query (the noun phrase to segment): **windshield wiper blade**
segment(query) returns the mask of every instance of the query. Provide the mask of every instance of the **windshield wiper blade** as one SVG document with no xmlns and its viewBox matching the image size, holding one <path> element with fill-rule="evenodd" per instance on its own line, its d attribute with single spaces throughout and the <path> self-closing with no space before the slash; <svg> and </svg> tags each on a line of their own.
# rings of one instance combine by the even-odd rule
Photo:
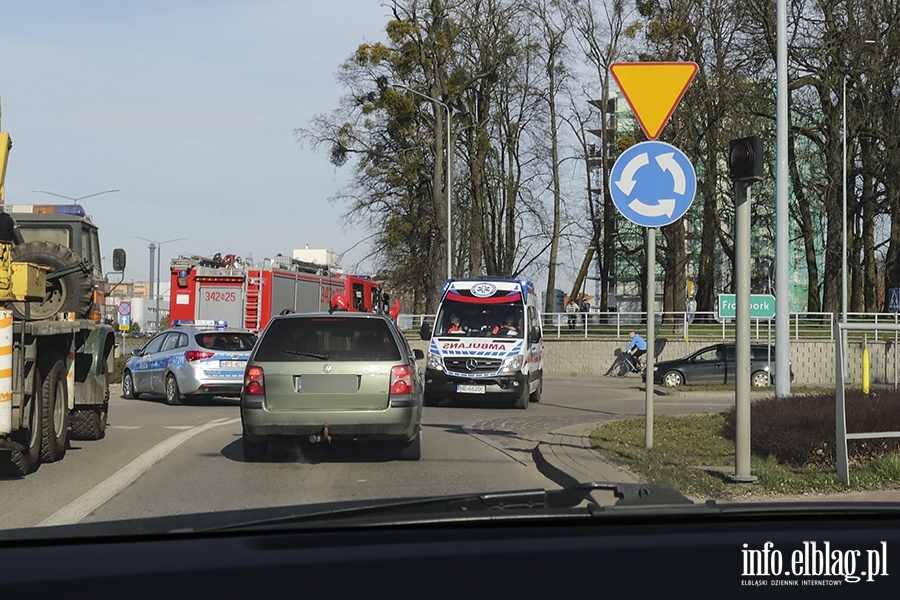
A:
<svg viewBox="0 0 900 600">
<path fill-rule="evenodd" d="M 240 522 L 209 529 L 215 531 L 238 529 L 276 528 L 288 525 L 296 526 L 306 524 L 318 526 L 328 523 L 352 526 L 394 524 L 399 518 L 405 523 L 434 521 L 448 518 L 453 520 L 462 518 L 463 513 L 476 519 L 485 517 L 485 513 L 495 513 L 500 519 L 507 515 L 500 512 L 514 512 L 519 515 L 591 517 L 605 510 L 591 496 L 592 492 L 600 490 L 612 491 L 618 499 L 615 506 L 656 505 L 696 505 L 671 486 L 660 484 L 600 483 L 583 483 L 558 490 L 539 489 L 518 491 L 453 495 L 424 498 L 386 500 L 300 513 Z"/>
<path fill-rule="evenodd" d="M 294 355 L 315 358 L 321 360 L 328 360 L 329 356 L 326 354 L 322 354 L 306 352 L 298 351 L 290 349 L 282 349 L 281 352 Z"/>
</svg>

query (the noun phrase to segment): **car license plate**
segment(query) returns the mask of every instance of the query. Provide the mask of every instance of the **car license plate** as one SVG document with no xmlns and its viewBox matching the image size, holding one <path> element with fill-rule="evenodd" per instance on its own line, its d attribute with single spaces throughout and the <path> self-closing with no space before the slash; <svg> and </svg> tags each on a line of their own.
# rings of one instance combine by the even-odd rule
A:
<svg viewBox="0 0 900 600">
<path fill-rule="evenodd" d="M 457 392 L 460 393 L 481 394 L 485 394 L 485 385 L 472 385 L 458 384 L 457 387 Z"/>
<path fill-rule="evenodd" d="M 220 367 L 224 368 L 231 367 L 238 367 L 242 368 L 246 366 L 246 361 L 222 360 L 220 363 Z"/>
<path fill-rule="evenodd" d="M 359 376 L 351 374 L 305 374 L 297 378 L 297 391 L 301 393 L 339 393 L 350 394 L 357 393 L 359 389 Z"/>
</svg>

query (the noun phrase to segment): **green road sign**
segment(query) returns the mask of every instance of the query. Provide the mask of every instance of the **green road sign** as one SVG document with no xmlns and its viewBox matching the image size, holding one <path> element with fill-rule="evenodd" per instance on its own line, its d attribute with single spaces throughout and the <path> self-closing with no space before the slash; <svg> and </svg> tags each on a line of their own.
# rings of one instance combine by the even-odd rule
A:
<svg viewBox="0 0 900 600">
<path fill-rule="evenodd" d="M 750 317 L 758 319 L 769 319 L 774 318 L 776 309 L 774 296 L 765 294 L 750 294 Z M 720 318 L 735 318 L 736 314 L 736 299 L 734 294 L 720 294 L 718 297 L 718 312 Z"/>
</svg>

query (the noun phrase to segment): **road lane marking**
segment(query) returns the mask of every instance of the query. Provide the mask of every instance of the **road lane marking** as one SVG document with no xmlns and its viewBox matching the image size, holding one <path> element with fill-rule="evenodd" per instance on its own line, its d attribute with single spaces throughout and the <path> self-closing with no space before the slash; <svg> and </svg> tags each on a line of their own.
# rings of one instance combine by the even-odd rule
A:
<svg viewBox="0 0 900 600">
<path fill-rule="evenodd" d="M 240 417 L 226 420 L 218 419 L 176 434 L 148 450 L 91 490 L 39 523 L 38 526 L 46 526 L 74 524 L 79 522 L 114 496 L 126 488 L 158 462 L 179 446 L 193 437 L 218 426 L 240 422 Z"/>
</svg>

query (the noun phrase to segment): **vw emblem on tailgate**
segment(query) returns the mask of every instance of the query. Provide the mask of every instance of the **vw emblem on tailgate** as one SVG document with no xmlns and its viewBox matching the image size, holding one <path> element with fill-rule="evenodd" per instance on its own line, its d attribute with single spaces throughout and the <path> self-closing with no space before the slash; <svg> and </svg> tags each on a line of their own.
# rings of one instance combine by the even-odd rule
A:
<svg viewBox="0 0 900 600">
<path fill-rule="evenodd" d="M 476 359 L 468 359 L 465 364 L 467 370 L 471 371 L 475 371 L 478 365 L 478 363 Z"/>
<path fill-rule="evenodd" d="M 479 283 L 472 286 L 471 291 L 472 294 L 477 297 L 483 298 L 492 296 L 496 291 L 496 286 L 492 284 L 488 283 Z"/>
<path fill-rule="evenodd" d="M 332 366 L 331 364 L 325 364 L 324 366 L 323 364 L 322 371 L 325 373 L 329 373 L 331 372 L 333 367 Z"/>
</svg>

